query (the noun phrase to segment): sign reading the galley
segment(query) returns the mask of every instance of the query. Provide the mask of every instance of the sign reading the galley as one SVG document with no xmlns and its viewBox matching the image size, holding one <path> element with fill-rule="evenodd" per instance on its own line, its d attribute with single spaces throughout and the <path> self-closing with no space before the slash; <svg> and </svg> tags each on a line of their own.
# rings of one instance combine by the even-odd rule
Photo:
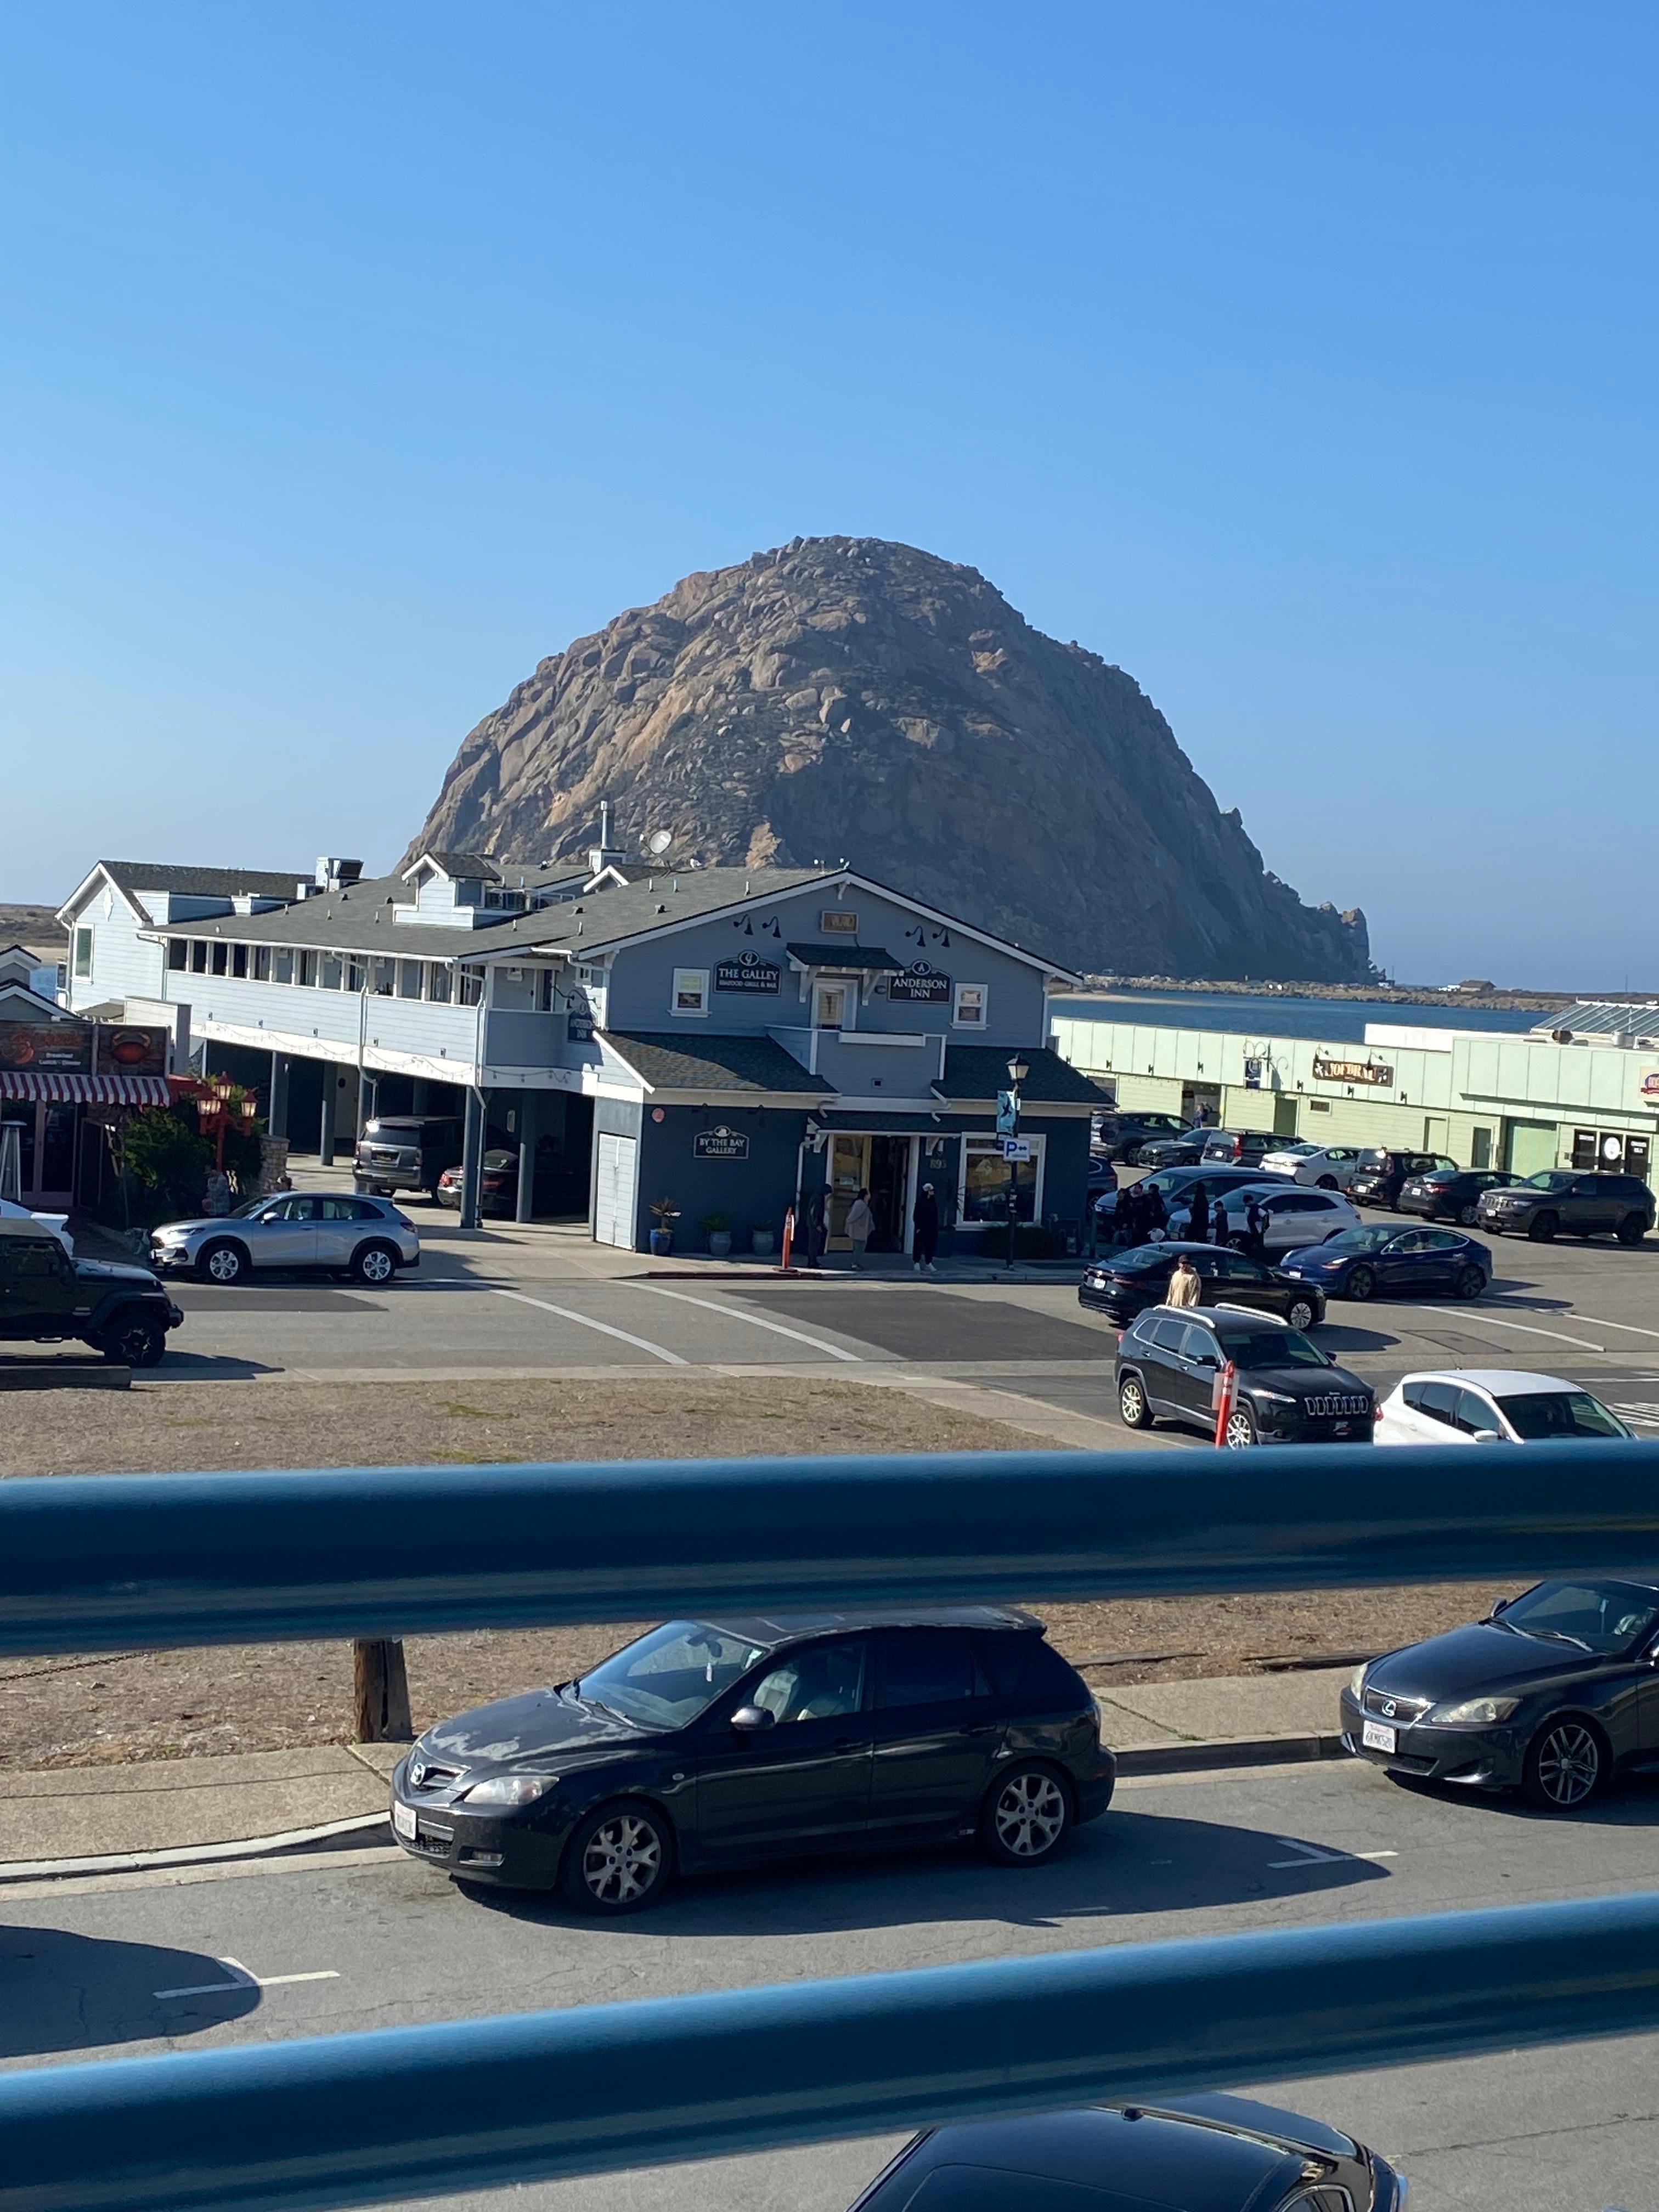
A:
<svg viewBox="0 0 1659 2212">
<path fill-rule="evenodd" d="M 171 1033 L 164 1027 L 99 1024 L 96 1030 L 96 1072 L 101 1074 L 166 1075 Z"/>
<path fill-rule="evenodd" d="M 820 928 L 822 935 L 857 937 L 859 926 L 858 911 L 841 907 L 820 910 Z"/>
<path fill-rule="evenodd" d="M 1391 1088 L 1395 1082 L 1395 1070 L 1391 1064 L 1338 1059 L 1316 1054 L 1313 1060 L 1313 1073 L 1316 1079 L 1347 1084 L 1359 1084 Z"/>
<path fill-rule="evenodd" d="M 780 991 L 781 967 L 751 950 L 735 958 L 720 962 L 714 969 L 714 985 L 715 991 L 737 994 L 777 995 Z"/>
<path fill-rule="evenodd" d="M 745 1160 L 749 1158 L 750 1140 L 747 1133 L 733 1130 L 724 1125 L 718 1125 L 713 1128 L 696 1132 L 694 1138 L 694 1156 L 698 1158 L 714 1160 Z"/>
<path fill-rule="evenodd" d="M 951 978 L 924 960 L 918 960 L 889 980 L 888 989 L 889 1000 L 921 1003 L 949 1003 L 951 994 Z"/>
<path fill-rule="evenodd" d="M 91 1073 L 94 1030 L 91 1026 L 70 1022 L 38 1024 L 0 1021 L 0 1068 L 42 1073 Z"/>
</svg>

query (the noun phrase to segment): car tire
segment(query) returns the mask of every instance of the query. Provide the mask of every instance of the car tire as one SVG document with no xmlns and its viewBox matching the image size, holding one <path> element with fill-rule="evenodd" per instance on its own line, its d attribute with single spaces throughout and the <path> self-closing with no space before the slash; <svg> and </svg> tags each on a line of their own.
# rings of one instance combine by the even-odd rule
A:
<svg viewBox="0 0 1659 2212">
<path fill-rule="evenodd" d="M 1368 1266 L 1362 1264 L 1355 1267 L 1348 1273 L 1342 1294 L 1355 1302 L 1366 1302 L 1372 1298 L 1376 1291 L 1375 1272 Z"/>
<path fill-rule="evenodd" d="M 1648 1232 L 1648 1225 L 1644 1218 L 1638 1215 L 1629 1215 L 1620 1224 L 1616 1232 L 1618 1240 L 1621 1244 L 1630 1247 L 1640 1245 Z"/>
<path fill-rule="evenodd" d="M 1311 1300 L 1299 1298 L 1292 1300 L 1286 1310 L 1285 1318 L 1288 1325 L 1295 1330 L 1305 1331 L 1316 1324 L 1317 1317 L 1316 1309 Z"/>
<path fill-rule="evenodd" d="M 1528 1226 L 1528 1234 L 1530 1240 L 1542 1242 L 1553 1241 L 1557 1235 L 1559 1225 L 1558 1218 L 1553 1212 L 1543 1212 L 1535 1217 Z"/>
<path fill-rule="evenodd" d="M 1470 1265 L 1461 1271 L 1454 1285 L 1454 1294 L 1462 1302 L 1471 1302 L 1483 1294 L 1487 1285 L 1487 1279 L 1480 1268 Z"/>
<path fill-rule="evenodd" d="M 579 1824 L 566 1846 L 558 1885 L 568 1904 L 593 1917 L 617 1917 L 647 1908 L 659 1900 L 671 1883 L 674 1860 L 673 1832 L 665 1815 L 641 1800 L 624 1799 L 603 1805 Z"/>
<path fill-rule="evenodd" d="M 1141 1378 L 1132 1373 L 1121 1378 L 1119 1388 L 1120 1413 L 1125 1425 L 1130 1429 L 1143 1431 L 1150 1430 L 1155 1425 L 1155 1419 Z"/>
<path fill-rule="evenodd" d="M 148 1368 L 159 1364 L 166 1350 L 166 1332 L 160 1322 L 148 1315 L 137 1315 L 117 1319 L 98 1340 L 98 1348 L 106 1360 L 135 1368 Z"/>
<path fill-rule="evenodd" d="M 1058 1854 L 1069 1835 L 1073 1820 L 1072 1797 L 1065 1782 L 1054 1770 L 1041 1763 L 1017 1762 L 998 1776 L 984 1799 L 978 1830 L 981 1849 L 994 1864 L 1025 1869 L 1046 1864 Z"/>
<path fill-rule="evenodd" d="M 1522 1794 L 1530 1804 L 1553 1814 L 1582 1810 L 1606 1786 L 1612 1764 L 1606 1737 L 1594 1723 L 1577 1714 L 1559 1714 L 1545 1722 L 1528 1747 L 1523 1767 Z"/>
<path fill-rule="evenodd" d="M 399 1263 L 399 1255 L 394 1247 L 382 1240 L 374 1240 L 358 1248 L 352 1256 L 349 1272 L 354 1281 L 374 1287 L 383 1287 L 393 1280 Z"/>
<path fill-rule="evenodd" d="M 246 1249 L 233 1240 L 218 1240 L 205 1246 L 196 1260 L 195 1271 L 199 1279 L 224 1286 L 232 1286 L 243 1281 L 251 1271 L 251 1263 Z"/>
<path fill-rule="evenodd" d="M 1335 1177 L 1325 1174 L 1317 1179 L 1316 1188 L 1334 1193 L 1339 1187 Z"/>
<path fill-rule="evenodd" d="M 1249 1407 L 1241 1405 L 1235 1407 L 1228 1415 L 1224 1431 L 1224 1443 L 1226 1449 L 1239 1449 L 1253 1448 L 1259 1443 L 1259 1436 L 1254 1415 Z"/>
<path fill-rule="evenodd" d="M 1455 1218 L 1460 1225 L 1468 1228 L 1474 1227 L 1478 1220 L 1478 1206 L 1472 1202 L 1464 1205 L 1457 1211 Z"/>
</svg>

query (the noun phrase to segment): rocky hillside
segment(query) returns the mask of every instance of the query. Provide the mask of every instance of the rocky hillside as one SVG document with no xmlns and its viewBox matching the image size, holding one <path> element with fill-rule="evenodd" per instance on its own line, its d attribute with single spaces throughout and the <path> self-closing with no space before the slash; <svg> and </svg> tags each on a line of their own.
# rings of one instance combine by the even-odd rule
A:
<svg viewBox="0 0 1659 2212">
<path fill-rule="evenodd" d="M 576 855 L 594 840 L 600 799 L 614 802 L 617 842 L 636 853 L 652 831 L 671 830 L 677 862 L 799 865 L 840 860 L 1080 969 L 1341 981 L 1365 976 L 1369 949 L 1363 915 L 1309 907 L 1264 866 L 1236 811 L 1223 814 L 1161 715 L 1129 676 L 1076 644 L 1063 645 L 1032 629 L 977 572 L 896 543 L 834 537 L 800 540 L 728 569 L 689 575 L 653 607 L 629 611 L 546 660 L 465 738 L 410 854 L 428 845 L 538 863 Z"/>
</svg>

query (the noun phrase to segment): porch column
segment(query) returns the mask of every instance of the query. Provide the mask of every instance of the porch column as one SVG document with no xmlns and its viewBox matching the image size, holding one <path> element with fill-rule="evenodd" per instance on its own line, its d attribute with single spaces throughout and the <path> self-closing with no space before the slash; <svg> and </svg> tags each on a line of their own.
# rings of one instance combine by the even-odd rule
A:
<svg viewBox="0 0 1659 2212">
<path fill-rule="evenodd" d="M 539 1094 L 528 1091 L 521 1093 L 519 1106 L 519 1154 L 515 1219 L 520 1223 L 527 1223 L 533 1218 L 534 1168 L 539 1117 Z"/>
<path fill-rule="evenodd" d="M 361 1077 L 359 1087 L 359 1103 L 356 1133 L 360 1138 L 366 1124 L 375 1117 L 378 1112 L 378 1079 L 364 1071 Z"/>
<path fill-rule="evenodd" d="M 465 1096 L 460 1227 L 474 1231 L 480 1227 L 481 1166 L 483 1146 L 484 1112 L 482 1094 L 477 1088 L 469 1085 Z"/>
<path fill-rule="evenodd" d="M 289 1135 L 289 1106 L 290 1055 L 274 1050 L 270 1055 L 270 1068 L 268 1122 L 269 1133 L 274 1138 L 286 1139 Z"/>
<path fill-rule="evenodd" d="M 326 1168 L 333 1166 L 335 1156 L 336 1117 L 338 1078 L 333 1062 L 323 1063 L 319 1128 L 319 1165 Z"/>
</svg>

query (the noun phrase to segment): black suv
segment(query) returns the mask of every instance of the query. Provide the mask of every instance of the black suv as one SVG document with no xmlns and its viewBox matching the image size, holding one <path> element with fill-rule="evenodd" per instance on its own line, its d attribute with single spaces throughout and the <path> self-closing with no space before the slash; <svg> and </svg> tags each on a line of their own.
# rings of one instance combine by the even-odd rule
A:
<svg viewBox="0 0 1659 2212">
<path fill-rule="evenodd" d="M 1478 1222 L 1482 1230 L 1495 1235 L 1522 1231 L 1534 1240 L 1548 1241 L 1562 1231 L 1582 1237 L 1613 1232 L 1623 1244 L 1637 1245 L 1655 1225 L 1655 1195 L 1642 1180 L 1627 1175 L 1551 1169 L 1485 1194 L 1479 1201 Z"/>
<path fill-rule="evenodd" d="M 1103 1115 L 1099 1144 L 1109 1160 L 1131 1164 L 1140 1164 L 1139 1152 L 1143 1144 L 1186 1137 L 1193 1133 L 1190 1125 L 1178 1116 L 1165 1113 L 1148 1111 Z"/>
<path fill-rule="evenodd" d="M 1130 1249 L 1088 1264 L 1078 1288 L 1079 1303 L 1122 1325 L 1164 1300 L 1177 1256 L 1186 1254 L 1200 1273 L 1203 1304 L 1213 1305 L 1224 1301 L 1277 1316 L 1298 1329 L 1314 1326 L 1325 1320 L 1325 1297 L 1319 1289 L 1239 1253 L 1213 1245 L 1169 1241 Z"/>
<path fill-rule="evenodd" d="M 435 1201 L 443 1170 L 461 1162 L 463 1156 L 463 1124 L 459 1117 L 408 1116 L 375 1117 L 367 1123 L 355 1151 L 354 1188 L 361 1194 L 392 1197 L 401 1189 L 422 1189 Z"/>
<path fill-rule="evenodd" d="M 1265 1155 L 1280 1149 L 1288 1139 L 1270 1131 L 1210 1129 L 1206 1133 L 1200 1156 L 1201 1164 L 1206 1167 L 1212 1164 L 1228 1166 L 1255 1167 Z"/>
<path fill-rule="evenodd" d="M 72 1258 L 57 1237 L 29 1222 L 0 1218 L 0 1338 L 41 1342 L 80 1340 L 110 1359 L 134 1367 L 153 1367 L 163 1357 L 167 1333 L 185 1318 L 155 1275 L 144 1268 Z"/>
<path fill-rule="evenodd" d="M 1442 1170 L 1455 1171 L 1457 1164 L 1447 1157 L 1425 1152 L 1388 1151 L 1360 1165 L 1351 1180 L 1348 1193 L 1351 1202 L 1395 1208 L 1405 1184 Z"/>
<path fill-rule="evenodd" d="M 1234 1397 L 1224 1434 L 1227 1446 L 1238 1449 L 1262 1443 L 1372 1442 L 1376 1411 L 1375 1394 L 1361 1379 L 1336 1365 L 1301 1331 L 1258 1313 L 1221 1307 L 1208 1310 L 1159 1306 L 1140 1315 L 1121 1343 L 1115 1374 L 1121 1418 L 1133 1429 L 1149 1429 L 1158 1414 L 1212 1428 L 1216 1419 L 1216 1393 L 1222 1370 L 1229 1362 L 1237 1369 Z"/>
</svg>

